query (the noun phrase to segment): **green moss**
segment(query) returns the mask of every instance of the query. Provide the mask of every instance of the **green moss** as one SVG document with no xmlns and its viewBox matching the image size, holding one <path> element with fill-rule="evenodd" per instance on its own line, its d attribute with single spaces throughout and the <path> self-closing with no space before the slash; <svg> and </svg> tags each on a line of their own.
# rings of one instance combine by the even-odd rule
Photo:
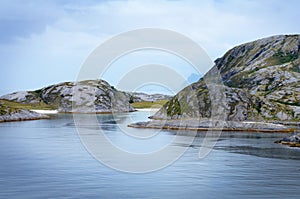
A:
<svg viewBox="0 0 300 199">
<path fill-rule="evenodd" d="M 3 115 L 15 113 L 19 112 L 20 110 L 19 108 L 11 107 L 7 106 L 7 104 L 3 104 L 2 100 L 1 102 L 0 100 L 0 115 Z"/>
<path fill-rule="evenodd" d="M 296 106 L 300 106 L 300 101 L 296 102 L 286 102 L 278 100 L 274 100 L 274 102 L 275 102 L 286 105 Z"/>
<path fill-rule="evenodd" d="M 286 53 L 282 52 L 284 51 L 278 50 L 274 55 L 266 60 L 268 66 L 277 65 L 279 65 L 294 61 L 295 60 L 298 58 L 298 54 L 291 53 L 291 52 Z"/>
<path fill-rule="evenodd" d="M 191 112 L 191 108 L 188 104 L 186 100 L 186 95 L 185 96 L 184 95 L 185 99 L 182 98 L 180 101 L 180 105 L 181 113 L 187 113 Z"/>
<path fill-rule="evenodd" d="M 281 64 L 282 64 L 293 61 L 298 58 L 298 54 L 286 53 L 283 52 L 279 50 L 278 52 L 273 55 L 274 57 L 278 59 Z"/>
<path fill-rule="evenodd" d="M 174 97 L 169 101 L 165 104 L 165 108 L 166 108 L 167 115 L 171 117 L 175 115 L 181 115 L 182 113 L 179 101 L 176 95 L 175 97 Z"/>
<path fill-rule="evenodd" d="M 298 66 L 294 64 L 293 63 L 293 68 L 292 66 L 291 71 L 295 72 L 300 73 L 300 68 L 299 64 Z"/>
<path fill-rule="evenodd" d="M 0 104 L 0 115 L 4 115 L 8 112 L 7 111 L 6 107 Z"/>
<path fill-rule="evenodd" d="M 42 89 L 40 89 L 38 90 L 32 91 L 32 93 L 33 93 L 40 97 L 42 93 Z"/>
</svg>

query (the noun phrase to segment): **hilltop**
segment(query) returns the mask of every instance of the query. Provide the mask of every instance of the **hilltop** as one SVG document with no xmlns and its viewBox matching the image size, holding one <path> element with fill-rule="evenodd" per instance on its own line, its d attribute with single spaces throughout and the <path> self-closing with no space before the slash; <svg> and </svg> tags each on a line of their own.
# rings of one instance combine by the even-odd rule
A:
<svg viewBox="0 0 300 199">
<path fill-rule="evenodd" d="M 235 47 L 224 54 L 224 56 L 216 60 L 214 65 L 211 71 L 218 69 L 222 78 L 225 90 L 227 105 L 227 111 L 226 120 L 237 121 L 300 121 L 300 115 L 300 35 L 280 35 L 266 38 L 251 42 Z M 211 108 L 210 93 L 202 77 L 199 81 L 185 88 L 175 96 L 157 113 L 152 117 L 163 119 L 173 118 L 190 117 L 190 113 L 194 107 L 184 107 L 189 105 L 188 95 L 193 92 L 197 94 L 199 109 L 192 114 L 202 118 L 208 118 L 211 114 Z"/>
<path fill-rule="evenodd" d="M 146 105 L 149 106 L 156 104 L 164 104 L 171 96 L 160 94 L 148 94 L 137 92 L 125 92 L 117 90 L 107 82 L 103 80 L 84 80 L 86 81 L 74 82 L 63 82 L 58 84 L 52 85 L 33 91 L 23 91 L 11 93 L 0 97 L 1 112 L 0 113 L 0 120 L 4 121 L 17 120 L 23 120 L 23 118 L 31 119 L 46 118 L 46 116 L 30 111 L 32 109 L 53 110 L 57 110 L 61 113 L 99 113 L 122 112 L 130 112 L 135 110 L 134 106 L 142 107 Z"/>
<path fill-rule="evenodd" d="M 171 128 L 174 119 L 190 119 L 194 118 L 203 121 L 208 121 L 210 118 L 218 115 L 212 115 L 213 108 L 211 98 L 214 102 L 225 101 L 227 104 L 220 104 L 217 108 L 220 115 L 224 115 L 225 127 L 234 129 L 236 125 L 242 122 L 263 122 L 299 125 L 300 115 L 300 35 L 280 35 L 266 38 L 243 44 L 235 47 L 226 52 L 224 56 L 215 60 L 215 64 L 209 72 L 197 82 L 190 85 L 178 93 L 157 112 L 150 118 L 158 120 L 167 120 Z M 216 70 L 220 75 L 224 90 L 224 95 L 215 92 L 206 85 L 205 80 L 216 76 Z M 130 125 L 135 127 L 148 126 L 152 126 L 151 122 L 144 124 L 136 125 Z M 208 123 L 202 127 L 209 127 Z M 225 100 L 221 99 L 223 96 Z"/>
</svg>

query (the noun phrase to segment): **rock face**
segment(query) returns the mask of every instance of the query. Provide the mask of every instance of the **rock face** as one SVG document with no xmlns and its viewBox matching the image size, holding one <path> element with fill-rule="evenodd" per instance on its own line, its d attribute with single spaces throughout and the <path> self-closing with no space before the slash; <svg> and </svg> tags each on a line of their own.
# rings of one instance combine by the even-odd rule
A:
<svg viewBox="0 0 300 199">
<path fill-rule="evenodd" d="M 300 35 L 280 35 L 258 40 L 235 47 L 227 52 L 224 56 L 216 60 L 212 69 L 202 78 L 197 82 L 183 89 L 159 110 L 152 118 L 157 119 L 196 118 L 210 118 L 212 113 L 212 100 L 217 101 L 221 99 L 222 95 L 217 96 L 217 93 L 212 92 L 213 89 L 209 89 L 205 82 L 205 78 L 209 78 L 214 76 L 215 71 L 219 71 L 224 87 L 224 96 L 226 99 L 226 105 L 219 105 L 225 109 L 219 112 L 226 112 L 224 119 L 228 121 L 289 121 L 300 122 Z M 197 98 L 196 102 L 193 98 Z"/>
<path fill-rule="evenodd" d="M 286 145 L 293 147 L 300 147 L 300 133 L 287 137 L 284 138 L 275 142 L 276 143 Z"/>
<path fill-rule="evenodd" d="M 287 126 L 278 124 L 258 122 L 248 122 L 226 121 L 218 121 L 216 120 L 212 122 L 211 120 L 207 119 L 196 120 L 192 119 L 176 120 L 169 119 L 167 120 L 155 120 L 144 122 L 139 122 L 132 124 L 128 125 L 129 127 L 140 128 L 168 129 L 177 130 L 190 130 L 201 131 L 214 130 L 219 131 L 217 130 L 228 131 L 238 131 L 259 132 L 285 132 L 287 133 L 294 132 L 294 129 L 290 128 Z M 218 124 L 222 122 L 223 124 L 220 129 Z"/>
<path fill-rule="evenodd" d="M 26 120 L 45 119 L 49 118 L 48 116 L 44 115 L 31 111 L 27 110 L 19 109 L 8 107 L 2 104 L 0 104 L 0 122 L 17 121 Z"/>
<path fill-rule="evenodd" d="M 2 96 L 1 99 L 27 104 L 32 104 L 45 103 L 57 108 L 59 112 L 77 112 L 84 113 L 95 112 L 99 113 L 110 112 L 126 112 L 133 111 L 133 107 L 129 103 L 130 95 L 126 93 L 117 90 L 113 87 L 109 85 L 106 81 L 100 80 L 88 80 L 75 83 L 73 82 L 66 82 L 46 87 L 39 90 L 33 91 L 17 92 L 10 94 Z"/>
</svg>

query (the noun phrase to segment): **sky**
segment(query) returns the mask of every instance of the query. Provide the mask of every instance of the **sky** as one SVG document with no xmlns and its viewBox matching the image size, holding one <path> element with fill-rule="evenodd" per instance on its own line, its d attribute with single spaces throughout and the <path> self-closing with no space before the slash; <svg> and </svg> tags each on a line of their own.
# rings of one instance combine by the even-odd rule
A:
<svg viewBox="0 0 300 199">
<path fill-rule="evenodd" d="M 296 0 L 241 0 L 167 1 L 163 0 L 153 1 L 110 1 L 48 0 L 41 1 L 21 0 L 0 0 L 0 57 L 1 74 L 0 83 L 0 95 L 15 91 L 37 89 L 48 85 L 65 81 L 75 81 L 82 65 L 92 51 L 105 41 L 110 38 L 124 32 L 141 28 L 162 28 L 178 32 L 190 38 L 202 47 L 212 60 L 222 56 L 226 51 L 235 46 L 243 43 L 273 35 L 286 34 L 300 34 L 299 13 L 300 1 Z M 193 69 L 185 62 L 169 55 L 145 52 L 144 54 L 133 55 L 119 63 L 116 68 L 144 62 L 149 63 L 152 59 L 163 64 L 168 64 L 187 78 L 194 74 Z M 116 86 L 118 75 L 115 70 L 104 78 L 111 84 Z M 132 61 L 139 58 L 138 62 Z"/>
</svg>

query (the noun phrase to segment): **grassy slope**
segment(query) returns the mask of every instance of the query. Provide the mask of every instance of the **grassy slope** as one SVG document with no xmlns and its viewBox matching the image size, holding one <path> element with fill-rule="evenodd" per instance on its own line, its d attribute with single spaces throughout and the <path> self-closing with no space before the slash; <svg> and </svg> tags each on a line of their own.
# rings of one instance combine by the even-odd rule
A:
<svg viewBox="0 0 300 199">
<path fill-rule="evenodd" d="M 23 109 L 28 110 L 32 109 L 45 110 L 52 110 L 58 108 L 52 105 L 48 105 L 44 103 L 32 104 L 24 104 L 16 102 L 9 101 L 7 100 L 2 100 L 1 98 L 0 103 L 8 107 L 18 109 Z"/>
<path fill-rule="evenodd" d="M 135 108 L 147 108 L 156 107 L 160 108 L 159 107 L 164 105 L 168 100 L 159 100 L 161 101 L 151 102 L 145 101 L 141 102 L 137 102 L 130 104 Z"/>
</svg>

